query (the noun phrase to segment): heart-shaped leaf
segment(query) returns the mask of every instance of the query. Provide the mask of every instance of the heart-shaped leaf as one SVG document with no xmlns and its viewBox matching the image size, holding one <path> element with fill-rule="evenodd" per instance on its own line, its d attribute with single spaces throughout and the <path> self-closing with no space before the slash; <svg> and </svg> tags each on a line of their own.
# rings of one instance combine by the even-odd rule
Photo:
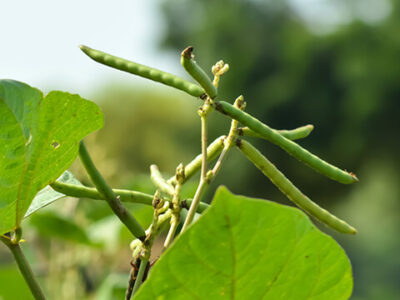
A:
<svg viewBox="0 0 400 300">
<path fill-rule="evenodd" d="M 318 230 L 304 213 L 297 209 L 281 205 L 268 201 L 233 195 L 225 188 L 219 188 L 214 198 L 212 206 L 185 232 L 176 240 L 172 246 L 161 258 L 150 272 L 149 278 L 140 289 L 134 299 L 249 299 L 253 300 L 262 299 L 313 299 L 334 300 L 349 299 L 352 289 L 352 275 L 350 262 L 342 248 L 330 237 Z"/>
<path fill-rule="evenodd" d="M 60 176 L 70 165 L 76 157 L 78 152 L 79 141 L 89 133 L 103 127 L 103 116 L 97 105 L 78 96 L 63 92 L 55 91 L 44 97 L 40 91 L 23 83 L 11 80 L 0 80 L 0 235 L 19 226 L 34 197 L 37 192 Z"/>
</svg>

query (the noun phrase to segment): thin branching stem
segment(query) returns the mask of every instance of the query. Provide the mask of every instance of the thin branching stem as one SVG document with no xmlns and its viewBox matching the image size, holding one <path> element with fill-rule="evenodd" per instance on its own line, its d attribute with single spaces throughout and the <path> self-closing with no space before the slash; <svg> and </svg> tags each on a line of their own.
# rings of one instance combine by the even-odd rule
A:
<svg viewBox="0 0 400 300">
<path fill-rule="evenodd" d="M 210 180 L 216 177 L 217 174 L 221 167 L 222 163 L 227 155 L 227 154 L 231 148 L 235 145 L 234 143 L 236 138 L 238 134 L 238 121 L 232 118 L 230 130 L 228 135 L 224 140 L 224 147 L 217 161 L 212 170 L 212 175 L 210 179 Z M 244 109 L 246 104 L 242 95 L 235 100 L 234 105 L 238 109 L 242 110 Z"/>
<path fill-rule="evenodd" d="M 169 247 L 173 240 L 180 221 L 180 214 L 182 206 L 181 207 L 180 196 L 181 190 L 185 175 L 184 173 L 184 169 L 183 164 L 181 164 L 177 167 L 175 176 L 176 178 L 176 182 L 177 182 L 174 189 L 174 195 L 172 201 L 172 213 L 170 221 L 170 226 L 167 237 L 166 238 L 164 244 L 164 250 Z"/>
<path fill-rule="evenodd" d="M 139 270 L 136 277 L 134 286 L 132 291 L 132 295 L 135 295 L 136 291 L 137 292 L 141 285 L 143 281 L 144 276 L 146 271 L 147 266 L 149 262 L 149 259 L 142 258 L 140 262 Z"/>
<path fill-rule="evenodd" d="M 176 231 L 179 225 L 179 220 L 172 217 L 174 217 L 173 215 L 171 216 L 170 227 L 168 233 L 163 246 L 164 250 L 168 248 L 172 242 L 174 238 Z"/>
<path fill-rule="evenodd" d="M 201 172 L 200 181 L 191 205 L 184 223 L 182 228 L 182 232 L 184 232 L 194 219 L 195 213 L 199 204 L 204 191 L 207 184 L 207 178 L 206 180 L 207 172 L 207 112 L 206 103 L 201 109 L 200 113 L 201 123 L 201 139 L 202 157 Z"/>
<path fill-rule="evenodd" d="M 201 174 L 201 179 L 204 180 L 206 179 L 207 167 L 207 116 L 205 115 L 201 117 L 201 133 L 202 131 L 201 138 L 201 145 L 202 155 Z"/>
</svg>

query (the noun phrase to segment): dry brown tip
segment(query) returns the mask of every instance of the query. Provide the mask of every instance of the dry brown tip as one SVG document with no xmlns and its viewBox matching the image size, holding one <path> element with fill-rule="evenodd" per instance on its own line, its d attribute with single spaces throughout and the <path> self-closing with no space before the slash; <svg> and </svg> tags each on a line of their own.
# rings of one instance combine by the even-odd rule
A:
<svg viewBox="0 0 400 300">
<path fill-rule="evenodd" d="M 183 56 L 188 59 L 192 59 L 194 57 L 193 52 L 194 49 L 193 46 L 189 46 L 183 50 L 181 54 L 181 56 Z"/>
</svg>

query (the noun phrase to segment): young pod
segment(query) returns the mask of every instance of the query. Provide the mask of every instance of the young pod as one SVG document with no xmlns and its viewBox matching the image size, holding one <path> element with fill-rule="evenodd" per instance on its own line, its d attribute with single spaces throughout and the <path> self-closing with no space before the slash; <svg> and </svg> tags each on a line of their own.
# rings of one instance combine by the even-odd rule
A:
<svg viewBox="0 0 400 300">
<path fill-rule="evenodd" d="M 342 220 L 338 218 L 319 206 L 304 194 L 282 173 L 264 156 L 254 147 L 249 143 L 242 140 L 238 140 L 237 145 L 241 151 L 264 175 L 268 177 L 273 184 L 284 194 L 299 207 L 312 216 L 323 223 L 340 232 L 348 234 L 355 234 L 357 230 Z"/>
<path fill-rule="evenodd" d="M 193 51 L 193 47 L 189 46 L 181 53 L 181 63 L 185 70 L 201 85 L 211 99 L 214 99 L 217 95 L 217 89 L 213 84 L 211 80 L 202 68 L 198 65 L 194 59 Z"/>
<path fill-rule="evenodd" d="M 296 143 L 286 138 L 278 132 L 247 113 L 224 101 L 214 102 L 214 104 L 217 110 L 224 114 L 225 114 L 238 121 L 265 139 L 279 146 L 289 154 L 296 158 L 310 167 L 333 180 L 346 184 L 354 183 L 358 181 L 357 177 L 353 174 L 342 170 L 328 163 L 306 150 Z"/>
<path fill-rule="evenodd" d="M 178 89 L 183 91 L 193 96 L 203 98 L 206 92 L 202 88 L 197 85 L 187 81 L 175 75 L 153 68 L 143 65 L 127 60 L 105 53 L 101 51 L 90 48 L 86 46 L 81 45 L 80 48 L 83 52 L 95 61 L 113 68 L 146 78 Z"/>
</svg>

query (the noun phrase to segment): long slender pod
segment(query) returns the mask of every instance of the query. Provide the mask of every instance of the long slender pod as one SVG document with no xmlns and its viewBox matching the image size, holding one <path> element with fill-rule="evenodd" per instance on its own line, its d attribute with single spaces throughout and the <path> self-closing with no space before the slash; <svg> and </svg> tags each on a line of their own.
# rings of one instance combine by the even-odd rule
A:
<svg viewBox="0 0 400 300">
<path fill-rule="evenodd" d="M 315 155 L 311 153 L 294 142 L 286 138 L 279 133 L 252 116 L 236 108 L 232 105 L 224 101 L 214 102 L 215 108 L 222 113 L 227 115 L 243 124 L 264 138 L 280 147 L 288 153 L 320 173 L 332 179 L 345 184 L 353 183 L 358 181 L 357 177 L 353 174 L 342 170 L 324 161 Z"/>
<path fill-rule="evenodd" d="M 202 68 L 198 65 L 194 59 L 193 51 L 193 47 L 190 46 L 181 52 L 181 63 L 185 70 L 203 87 L 209 97 L 213 100 L 217 95 L 217 90 L 211 80 Z"/>
<path fill-rule="evenodd" d="M 158 168 L 155 164 L 150 165 L 151 179 L 154 185 L 163 192 L 167 193 L 168 195 L 173 196 L 174 194 L 174 187 L 163 178 Z"/>
<path fill-rule="evenodd" d="M 280 134 L 286 138 L 290 140 L 294 140 L 301 139 L 306 137 L 311 133 L 314 128 L 314 126 L 310 124 L 308 125 L 303 126 L 290 130 L 279 130 L 273 129 L 275 130 Z M 246 127 L 242 127 L 238 129 L 238 134 L 242 136 L 247 136 L 260 138 L 264 138 L 264 137 L 251 130 L 250 128 Z"/>
<path fill-rule="evenodd" d="M 88 173 L 89 177 L 95 186 L 97 190 L 101 193 L 108 204 L 115 214 L 121 221 L 129 230 L 135 237 L 143 241 L 146 237 L 146 233 L 134 216 L 122 205 L 119 198 L 109 186 L 104 179 L 95 166 L 82 140 L 79 146 L 79 156 L 83 165 Z"/>
<path fill-rule="evenodd" d="M 288 179 L 264 156 L 253 146 L 248 142 L 238 139 L 237 142 L 237 146 L 246 157 L 265 175 L 269 178 L 272 183 L 276 186 L 292 201 L 299 207 L 315 218 L 336 230 L 343 233 L 350 234 L 355 234 L 357 230 L 342 220 L 338 218 L 319 206 L 306 196 Z"/>
<path fill-rule="evenodd" d="M 220 137 L 213 141 L 207 148 L 207 161 L 211 161 L 217 157 L 220 154 L 224 147 L 224 140 L 225 136 L 220 136 Z M 202 155 L 200 154 L 197 156 L 189 163 L 184 167 L 184 173 L 185 177 L 184 178 L 183 183 L 190 179 L 201 167 Z M 176 183 L 176 179 L 173 175 L 168 181 L 169 183 L 174 184 Z"/>
<path fill-rule="evenodd" d="M 54 190 L 67 196 L 81 198 L 85 198 L 97 200 L 104 200 L 104 196 L 95 188 L 88 187 L 80 185 L 77 185 L 56 181 L 49 185 L 54 189 Z M 122 202 L 143 204 L 151 206 L 153 199 L 153 195 L 148 194 L 136 191 L 129 190 L 123 189 L 113 189 L 113 192 L 118 196 Z M 193 199 L 187 199 L 182 201 L 182 208 L 188 209 Z M 208 204 L 201 202 L 197 212 L 200 213 L 206 210 L 209 206 Z"/>
<path fill-rule="evenodd" d="M 187 81 L 175 75 L 153 68 L 143 65 L 118 57 L 114 56 L 98 50 L 93 49 L 83 45 L 80 45 L 80 49 L 87 55 L 95 61 L 113 68 L 123 71 L 158 82 L 162 83 L 166 85 L 174 87 L 187 93 L 193 96 L 202 98 L 205 96 L 205 92 L 202 88 L 197 85 Z"/>
<path fill-rule="evenodd" d="M 87 198 L 92 199 L 103 200 L 104 196 L 95 188 L 88 187 L 81 185 L 77 185 L 56 181 L 50 184 L 50 185 L 54 190 L 67 196 L 81 198 Z M 152 205 L 153 195 L 148 194 L 136 191 L 127 190 L 121 189 L 113 189 L 113 192 L 118 196 L 122 202 L 127 202 L 144 204 L 148 205 Z"/>
</svg>

